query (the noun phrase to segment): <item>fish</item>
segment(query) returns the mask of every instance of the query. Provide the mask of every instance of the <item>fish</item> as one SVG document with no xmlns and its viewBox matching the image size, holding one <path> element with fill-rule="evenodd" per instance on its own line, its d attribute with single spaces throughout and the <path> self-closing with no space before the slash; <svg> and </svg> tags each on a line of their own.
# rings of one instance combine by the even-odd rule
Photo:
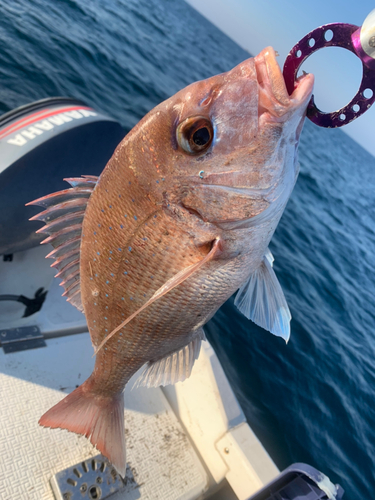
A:
<svg viewBox="0 0 375 500">
<path fill-rule="evenodd" d="M 225 301 L 238 290 L 235 304 L 246 317 L 270 332 L 289 341 L 291 314 L 273 268 L 273 258 L 268 246 L 296 182 L 299 169 L 297 155 L 299 139 L 313 87 L 314 77 L 310 73 L 299 78 L 292 94 L 288 94 L 273 48 L 269 46 L 256 56 L 241 63 L 230 71 L 191 84 L 154 108 L 125 136 L 99 177 L 88 175 L 65 179 L 71 187 L 31 202 L 45 209 L 31 219 L 46 223 L 38 232 L 48 235 L 44 242 L 54 247 L 47 257 L 55 259 L 53 264 L 68 301 L 85 314 L 95 356 L 94 371 L 85 382 L 44 414 L 38 422 L 44 427 L 65 429 L 85 436 L 114 466 L 121 476 L 125 476 L 126 462 L 124 419 L 124 388 L 134 374 L 143 367 L 136 385 L 152 387 L 177 383 L 189 377 L 205 336 L 203 327 Z"/>
</svg>

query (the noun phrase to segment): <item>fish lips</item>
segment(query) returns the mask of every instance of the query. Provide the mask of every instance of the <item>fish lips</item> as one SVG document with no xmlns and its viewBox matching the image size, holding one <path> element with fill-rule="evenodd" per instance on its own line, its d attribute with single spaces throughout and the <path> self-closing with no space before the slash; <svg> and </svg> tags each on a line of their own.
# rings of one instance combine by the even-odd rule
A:
<svg viewBox="0 0 375 500">
<path fill-rule="evenodd" d="M 276 53 L 272 47 L 267 47 L 258 54 L 254 59 L 257 76 L 259 93 L 259 110 L 258 114 L 260 119 L 264 115 L 263 119 L 270 121 L 283 122 L 289 119 L 290 115 L 299 110 L 304 113 L 313 91 L 314 77 L 312 74 L 306 74 L 297 79 L 295 89 L 291 95 L 288 94 L 282 73 L 276 59 Z"/>
<path fill-rule="evenodd" d="M 193 214 L 199 216 L 203 221 L 213 223 L 234 222 L 243 221 L 251 219 L 265 210 L 269 207 L 270 203 L 266 198 L 267 190 L 257 190 L 249 188 L 242 188 L 230 187 L 222 185 L 201 184 L 191 186 L 182 192 L 181 201 L 182 205 Z"/>
</svg>

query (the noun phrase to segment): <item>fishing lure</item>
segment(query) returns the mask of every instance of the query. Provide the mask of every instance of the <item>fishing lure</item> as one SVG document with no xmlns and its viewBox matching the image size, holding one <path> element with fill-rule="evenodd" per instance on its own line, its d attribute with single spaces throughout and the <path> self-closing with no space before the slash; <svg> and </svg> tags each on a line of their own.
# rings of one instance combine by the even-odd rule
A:
<svg viewBox="0 0 375 500">
<path fill-rule="evenodd" d="M 363 67 L 363 74 L 360 86 L 356 94 L 348 104 L 339 110 L 328 113 L 322 112 L 315 104 L 314 95 L 312 96 L 307 109 L 307 116 L 311 121 L 319 126 L 327 128 L 336 128 L 347 124 L 359 117 L 369 109 L 375 100 L 375 9 L 367 16 L 361 28 L 355 25 L 340 23 L 326 24 L 315 29 L 302 38 L 292 49 L 286 59 L 283 70 L 283 74 L 288 92 L 291 95 L 295 87 L 298 70 L 306 59 L 318 50 L 327 47 L 340 47 L 348 50 L 355 54 L 361 60 Z"/>
</svg>

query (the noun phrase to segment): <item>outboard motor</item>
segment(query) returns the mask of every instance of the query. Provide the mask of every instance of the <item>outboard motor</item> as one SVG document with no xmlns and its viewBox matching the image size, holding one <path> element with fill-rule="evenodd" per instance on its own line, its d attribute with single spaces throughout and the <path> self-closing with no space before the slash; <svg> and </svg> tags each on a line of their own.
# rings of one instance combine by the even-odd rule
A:
<svg viewBox="0 0 375 500">
<path fill-rule="evenodd" d="M 16 109 L 0 117 L 0 255 L 7 256 L 19 251 L 26 250 L 40 243 L 44 236 L 34 233 L 43 223 L 27 220 L 40 210 L 36 207 L 25 207 L 26 203 L 47 194 L 67 188 L 62 178 L 80 176 L 84 174 L 99 175 L 126 133 L 117 121 L 95 110 L 80 100 L 62 97 L 44 99 Z"/>
</svg>

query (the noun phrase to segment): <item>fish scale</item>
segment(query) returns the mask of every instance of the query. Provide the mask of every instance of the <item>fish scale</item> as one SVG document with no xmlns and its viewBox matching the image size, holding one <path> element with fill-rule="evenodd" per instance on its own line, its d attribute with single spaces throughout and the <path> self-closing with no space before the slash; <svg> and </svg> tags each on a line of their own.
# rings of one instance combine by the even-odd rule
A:
<svg viewBox="0 0 375 500">
<path fill-rule="evenodd" d="M 129 316 L 172 276 L 185 267 L 202 259 L 202 253 L 192 242 L 189 234 L 180 227 L 173 226 L 169 217 L 148 200 L 149 215 L 142 220 L 132 221 L 131 204 L 125 205 L 130 223 L 121 228 L 119 222 L 124 206 L 112 206 L 113 214 L 110 224 L 117 222 L 117 228 L 112 230 L 102 215 L 103 198 L 107 193 L 100 183 L 90 199 L 83 230 L 85 235 L 82 241 L 81 258 L 82 274 L 89 276 L 84 270 L 89 261 L 94 278 L 81 281 L 82 297 L 94 345 L 99 343 L 106 335 L 122 321 L 123 315 Z M 196 276 L 192 287 L 187 281 L 159 302 L 142 313 L 121 332 L 124 338 L 132 337 L 131 348 L 125 346 L 125 354 L 119 345 L 119 334 L 115 336 L 105 345 L 115 358 L 133 360 L 133 351 L 138 351 L 137 364 L 127 363 L 125 378 L 129 378 L 147 361 L 151 342 L 155 342 L 153 353 L 156 358 L 165 353 L 165 338 L 170 338 L 172 333 L 171 351 L 178 349 L 186 343 L 186 330 L 195 327 L 196 319 L 189 303 L 196 304 L 197 289 Z M 119 188 L 126 199 L 135 199 L 139 194 L 131 188 L 137 184 L 126 181 Z M 102 240 L 108 242 L 97 257 L 95 241 L 98 236 L 95 223 L 99 220 L 101 225 L 99 233 Z M 111 240 L 123 242 L 124 250 L 110 254 Z M 104 296 L 102 301 L 93 302 L 90 300 L 94 289 L 99 289 Z M 181 318 L 181 309 L 189 308 L 191 318 Z M 113 282 L 103 286 L 103 276 L 111 276 L 113 274 Z M 212 310 L 212 304 L 199 304 L 198 309 Z M 118 175 L 117 170 L 108 168 L 106 176 Z M 108 365 L 116 365 L 117 361 L 111 360 Z M 116 379 L 114 392 L 118 391 Z M 104 176 L 103 183 L 110 182 Z M 207 273 L 202 273 L 203 280 Z M 227 294 L 232 292 L 232 285 Z M 130 176 L 119 176 L 126 179 Z M 216 301 L 217 297 L 210 298 Z M 176 316 L 179 321 L 176 325 Z M 101 241 L 97 239 L 98 246 Z"/>
<path fill-rule="evenodd" d="M 111 183 L 110 177 L 117 176 L 124 180 L 117 185 L 122 199 L 131 200 L 144 195 L 135 182 L 129 184 L 127 171 L 122 175 L 110 165 L 89 201 L 83 231 L 85 235 L 81 249 L 81 267 L 90 263 L 94 279 L 87 279 L 81 283 L 83 301 L 94 346 L 125 318 L 139 308 L 151 295 L 180 270 L 202 259 L 202 252 L 194 245 L 190 236 L 183 228 L 173 224 L 173 220 L 146 198 L 148 216 L 133 222 L 131 215 L 132 203 L 112 205 L 112 218 L 107 222 L 102 211 L 106 196 L 106 183 Z M 201 275 L 187 281 L 137 317 L 121 332 L 128 340 L 131 335 L 130 347 L 118 342 L 120 335 L 116 334 L 106 345 L 107 349 L 105 366 L 116 366 L 119 361 L 125 358 L 127 362 L 119 379 L 113 380 L 114 392 L 136 371 L 147 361 L 151 350 L 155 358 L 165 355 L 165 339 L 169 339 L 171 352 L 186 345 L 186 337 L 193 328 L 210 314 L 218 299 L 224 301 L 240 285 L 233 281 L 228 273 L 219 270 L 217 279 L 213 270 L 209 285 L 205 285 L 207 271 L 202 271 Z M 95 286 L 104 294 L 103 302 L 91 302 L 92 291 Z M 95 240 L 100 244 L 98 233 L 103 241 L 108 241 L 97 259 Z M 123 246 L 124 250 L 110 254 L 112 239 Z M 130 223 L 121 228 L 119 222 L 125 209 Z M 103 276 L 114 274 L 113 283 L 103 286 Z M 187 318 L 180 316 L 183 309 L 190 310 Z M 206 300 L 196 303 L 202 293 Z M 205 294 L 206 289 L 216 291 L 210 295 Z M 110 380 L 105 386 L 105 391 L 109 390 Z M 90 274 L 82 267 L 85 277 Z M 101 225 L 98 232 L 96 221 Z M 109 360 L 108 351 L 114 359 Z M 134 350 L 138 353 L 135 361 Z M 116 220 L 116 229 L 112 229 Z"/>
</svg>

